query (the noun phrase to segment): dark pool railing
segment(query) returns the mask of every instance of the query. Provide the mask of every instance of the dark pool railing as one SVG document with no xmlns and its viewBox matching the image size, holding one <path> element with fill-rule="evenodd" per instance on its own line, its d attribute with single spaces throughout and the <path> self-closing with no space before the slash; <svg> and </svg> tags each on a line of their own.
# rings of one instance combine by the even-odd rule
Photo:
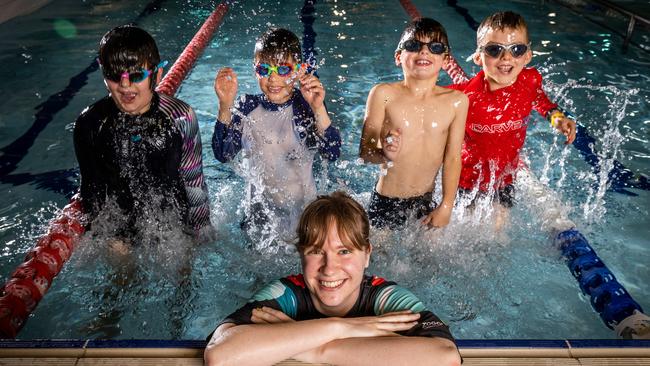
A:
<svg viewBox="0 0 650 366">
<path fill-rule="evenodd" d="M 0 290 L 0 338 L 15 338 L 24 325 L 28 317 L 34 310 L 52 284 L 53 279 L 58 275 L 71 255 L 84 231 L 82 215 L 82 207 L 79 196 L 75 195 L 67 206 L 50 222 L 46 234 L 39 238 L 36 245 L 27 255 L 23 263 L 12 273 L 7 281 Z M 216 8 L 208 17 L 177 59 L 156 89 L 160 93 L 174 95 L 215 32 L 219 27 L 229 7 L 229 1 L 219 4 Z"/>
<path fill-rule="evenodd" d="M 629 18 L 628 24 L 625 36 L 624 35 L 623 49 L 624 53 L 626 51 L 630 43 L 633 31 L 634 31 L 637 21 L 646 25 L 646 26 L 650 26 L 650 20 L 623 8 L 622 7 L 605 0 L 595 0 L 595 2 L 600 4 L 608 8 L 616 11 L 625 16 Z"/>
</svg>

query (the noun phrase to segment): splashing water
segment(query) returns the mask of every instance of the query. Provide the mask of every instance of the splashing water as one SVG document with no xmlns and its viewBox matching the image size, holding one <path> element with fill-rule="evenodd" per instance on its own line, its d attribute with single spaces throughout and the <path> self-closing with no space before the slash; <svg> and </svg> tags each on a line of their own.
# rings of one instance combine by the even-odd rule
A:
<svg viewBox="0 0 650 366">
<path fill-rule="evenodd" d="M 615 167 L 615 163 L 620 157 L 621 148 L 626 139 L 622 134 L 619 127 L 626 116 L 626 111 L 630 105 L 636 104 L 635 99 L 638 93 L 638 89 L 622 90 L 615 86 L 596 86 L 583 79 L 578 80 L 570 80 L 562 84 L 551 83 L 550 88 L 555 94 L 555 99 L 559 105 L 565 106 L 566 110 L 572 110 L 574 99 L 589 100 L 604 100 L 609 107 L 604 111 L 600 110 L 592 111 L 597 115 L 591 116 L 589 111 L 578 115 L 577 121 L 580 126 L 588 131 L 598 142 L 598 146 L 592 143 L 588 146 L 594 151 L 598 159 L 593 174 L 579 174 L 580 178 L 584 181 L 588 193 L 584 201 L 581 205 L 583 220 L 588 223 L 595 223 L 602 220 L 607 211 L 606 206 L 605 196 L 611 185 L 610 175 Z M 542 175 L 542 182 L 548 183 L 550 179 L 550 165 L 560 160 L 560 171 L 561 179 L 556 183 L 556 187 L 561 188 L 567 174 L 564 165 L 568 152 L 566 147 L 562 152 L 559 160 L 555 157 L 555 152 L 551 151 L 548 155 Z M 553 146 L 560 145 L 554 142 Z M 585 105 L 580 107 L 585 110 Z"/>
</svg>

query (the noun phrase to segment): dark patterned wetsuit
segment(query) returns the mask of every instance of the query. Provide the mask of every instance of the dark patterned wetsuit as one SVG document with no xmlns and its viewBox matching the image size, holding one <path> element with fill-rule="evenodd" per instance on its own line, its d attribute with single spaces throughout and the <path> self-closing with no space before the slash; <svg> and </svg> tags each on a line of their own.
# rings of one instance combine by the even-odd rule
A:
<svg viewBox="0 0 650 366">
<path fill-rule="evenodd" d="M 382 278 L 374 276 L 365 276 L 360 287 L 359 298 L 353 307 L 344 317 L 376 316 L 403 310 L 410 310 L 421 315 L 414 327 L 409 330 L 397 333 L 407 336 L 440 337 L 454 341 L 449 329 L 436 315 L 426 310 L 422 302 L 409 291 L 393 282 L 387 281 Z M 316 310 L 302 275 L 284 277 L 270 283 L 256 293 L 248 303 L 221 321 L 219 325 L 226 323 L 243 324 L 252 324 L 251 317 L 253 309 L 265 306 L 281 311 L 296 321 L 324 318 L 328 317 Z"/>
<path fill-rule="evenodd" d="M 77 119 L 74 130 L 74 143 L 81 174 L 80 192 L 84 210 L 90 222 L 100 213 L 108 200 L 114 200 L 128 218 L 122 234 L 128 235 L 134 223 L 142 215 L 176 215 L 183 226 L 196 233 L 210 226 L 208 196 L 202 170 L 201 143 L 197 118 L 189 105 L 170 96 L 154 93 L 150 109 L 142 115 L 130 115 L 120 111 L 109 95 L 84 110 Z"/>
</svg>

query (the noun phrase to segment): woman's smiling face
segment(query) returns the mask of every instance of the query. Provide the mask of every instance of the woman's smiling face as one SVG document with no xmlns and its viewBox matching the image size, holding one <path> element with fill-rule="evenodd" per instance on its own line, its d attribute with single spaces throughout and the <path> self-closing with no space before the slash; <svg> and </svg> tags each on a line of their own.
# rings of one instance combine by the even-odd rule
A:
<svg viewBox="0 0 650 366">
<path fill-rule="evenodd" d="M 345 236 L 341 239 L 335 222 L 330 222 L 326 239 L 320 249 L 315 246 L 307 247 L 301 255 L 304 276 L 306 285 L 316 308 L 320 313 L 329 316 L 345 316 L 356 302 L 359 296 L 360 286 L 364 276 L 364 272 L 369 263 L 371 249 L 365 250 L 356 249 Z"/>
</svg>

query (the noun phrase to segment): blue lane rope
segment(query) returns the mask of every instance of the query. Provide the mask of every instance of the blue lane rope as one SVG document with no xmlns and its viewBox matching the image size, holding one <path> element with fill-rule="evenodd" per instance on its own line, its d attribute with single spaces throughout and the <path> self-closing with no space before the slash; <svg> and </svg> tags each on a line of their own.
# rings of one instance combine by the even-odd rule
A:
<svg viewBox="0 0 650 366">
<path fill-rule="evenodd" d="M 608 177 L 610 185 L 609 190 L 628 195 L 635 196 L 638 195 L 625 188 L 634 188 L 644 190 L 650 190 L 650 183 L 648 177 L 642 174 L 637 175 L 617 160 L 614 160 L 614 166 L 610 172 Z M 594 151 L 592 147 L 595 139 L 589 135 L 585 127 L 578 124 L 577 127 L 576 139 L 573 145 L 580 153 L 584 160 L 593 168 L 594 174 L 598 175 L 600 171 L 600 159 Z M 468 9 L 460 6 L 456 0 L 448 0 L 447 5 L 451 7 L 463 17 L 469 27 L 476 32 L 480 23 L 471 16 Z"/>
<path fill-rule="evenodd" d="M 318 54 L 314 47 L 317 33 L 313 30 L 313 24 L 315 20 L 315 6 L 316 0 L 305 0 L 304 4 L 301 10 L 300 18 L 303 25 L 303 42 L 302 46 L 303 54 L 303 62 L 309 65 L 307 72 L 313 72 L 313 75 L 318 76 L 316 69 L 317 64 L 316 55 Z"/>
<path fill-rule="evenodd" d="M 71 78 L 67 86 L 62 90 L 48 97 L 45 102 L 36 107 L 35 120 L 30 128 L 22 135 L 8 145 L 0 149 L 2 153 L 0 157 L 0 183 L 14 183 L 23 179 L 13 179 L 9 176 L 17 167 L 19 162 L 25 157 L 39 135 L 53 119 L 56 114 L 70 103 L 74 97 L 88 81 L 88 76 L 100 68 L 95 57 L 89 66 L 76 75 Z M 132 23 L 136 24 L 143 19 L 161 9 L 161 5 L 166 0 L 153 0 L 148 3 L 140 14 L 135 19 Z M 55 191 L 59 191 L 59 186 L 47 187 Z"/>
<path fill-rule="evenodd" d="M 590 302 L 593 308 L 600 316 L 606 326 L 612 329 L 623 320 L 632 315 L 635 310 L 643 312 L 641 306 L 635 301 L 624 287 L 620 284 L 612 273 L 598 256 L 585 237 L 577 229 L 571 229 L 559 233 L 555 240 L 555 244 L 561 251 L 571 272 L 578 282 L 581 290 L 585 295 L 590 296 Z"/>
</svg>

